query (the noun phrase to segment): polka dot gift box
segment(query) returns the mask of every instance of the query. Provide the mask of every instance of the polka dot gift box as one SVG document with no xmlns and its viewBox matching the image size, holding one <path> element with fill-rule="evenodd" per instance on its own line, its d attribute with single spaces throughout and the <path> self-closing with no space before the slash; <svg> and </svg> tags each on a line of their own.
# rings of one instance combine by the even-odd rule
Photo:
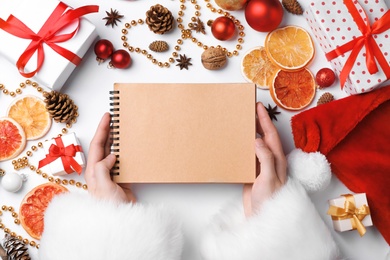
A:
<svg viewBox="0 0 390 260">
<path fill-rule="evenodd" d="M 338 0 L 332 1 L 326 0 L 313 0 L 308 3 L 305 9 L 304 15 L 314 35 L 316 40 L 324 52 L 331 65 L 339 76 L 341 87 L 347 94 L 358 94 L 370 91 L 380 86 L 390 78 L 390 12 L 385 2 L 380 0 L 361 0 L 357 1 L 353 0 Z"/>
</svg>

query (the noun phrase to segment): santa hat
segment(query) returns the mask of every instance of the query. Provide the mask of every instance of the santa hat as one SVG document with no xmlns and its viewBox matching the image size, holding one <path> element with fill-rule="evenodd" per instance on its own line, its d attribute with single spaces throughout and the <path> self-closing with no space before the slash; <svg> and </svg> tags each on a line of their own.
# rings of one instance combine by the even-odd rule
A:
<svg viewBox="0 0 390 260">
<path fill-rule="evenodd" d="M 292 131 L 296 147 L 301 149 L 305 152 L 319 152 L 325 155 L 331 166 L 332 171 L 347 188 L 356 193 L 366 193 L 374 225 L 378 228 L 386 241 L 390 244 L 390 123 L 390 86 L 386 86 L 368 93 L 351 96 L 312 108 L 293 116 L 291 120 Z"/>
</svg>

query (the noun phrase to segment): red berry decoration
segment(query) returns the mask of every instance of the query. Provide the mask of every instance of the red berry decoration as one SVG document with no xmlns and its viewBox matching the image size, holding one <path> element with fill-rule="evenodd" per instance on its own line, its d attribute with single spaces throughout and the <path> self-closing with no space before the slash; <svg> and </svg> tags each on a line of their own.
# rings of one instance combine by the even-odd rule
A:
<svg viewBox="0 0 390 260">
<path fill-rule="evenodd" d="M 328 68 L 323 68 L 319 70 L 316 75 L 316 81 L 320 89 L 328 87 L 332 85 L 335 81 L 336 76 L 333 70 Z"/>
<path fill-rule="evenodd" d="M 224 16 L 218 18 L 213 21 L 211 27 L 211 31 L 214 37 L 219 40 L 223 41 L 231 39 L 234 36 L 236 29 L 234 22 L 229 18 Z"/>
<path fill-rule="evenodd" d="M 281 22 L 283 18 L 284 11 L 282 5 L 279 0 L 250 0 L 247 4 L 245 8 L 245 18 L 248 24 L 255 30 L 261 32 L 269 32 L 277 28 Z"/>
<path fill-rule="evenodd" d="M 113 44 L 108 40 L 104 39 L 101 39 L 95 43 L 94 50 L 97 57 L 96 58 L 99 64 L 101 63 L 105 60 L 109 58 L 112 54 L 114 50 Z"/>
<path fill-rule="evenodd" d="M 110 63 L 109 64 L 110 67 L 118 68 L 119 69 L 123 69 L 129 67 L 131 63 L 131 58 L 129 53 L 125 50 L 121 49 L 122 50 L 117 50 L 112 54 Z"/>
</svg>

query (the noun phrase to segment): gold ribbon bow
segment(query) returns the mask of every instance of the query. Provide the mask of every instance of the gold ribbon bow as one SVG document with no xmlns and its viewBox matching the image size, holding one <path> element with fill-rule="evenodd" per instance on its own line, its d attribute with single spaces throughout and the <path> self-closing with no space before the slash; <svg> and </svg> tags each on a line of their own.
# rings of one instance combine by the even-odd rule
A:
<svg viewBox="0 0 390 260">
<path fill-rule="evenodd" d="M 361 222 L 366 216 L 370 214 L 369 207 L 365 204 L 358 208 L 356 208 L 355 203 L 354 196 L 350 194 L 343 195 L 345 198 L 344 208 L 339 207 L 331 205 L 328 210 L 327 214 L 332 216 L 332 220 L 338 220 L 351 219 L 352 229 L 357 229 L 361 237 L 367 232 L 365 227 Z"/>
</svg>

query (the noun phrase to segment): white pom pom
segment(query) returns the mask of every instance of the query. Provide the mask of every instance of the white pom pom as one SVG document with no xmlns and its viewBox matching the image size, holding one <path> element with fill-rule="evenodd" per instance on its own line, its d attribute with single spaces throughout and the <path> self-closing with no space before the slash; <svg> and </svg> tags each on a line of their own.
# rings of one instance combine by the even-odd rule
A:
<svg viewBox="0 0 390 260">
<path fill-rule="evenodd" d="M 331 172 L 330 165 L 325 156 L 319 152 L 308 153 L 304 152 L 300 149 L 295 149 L 287 155 L 288 167 L 288 172 L 291 177 L 299 181 L 305 188 L 310 194 L 317 191 L 323 190 L 329 185 L 331 178 Z"/>
</svg>

